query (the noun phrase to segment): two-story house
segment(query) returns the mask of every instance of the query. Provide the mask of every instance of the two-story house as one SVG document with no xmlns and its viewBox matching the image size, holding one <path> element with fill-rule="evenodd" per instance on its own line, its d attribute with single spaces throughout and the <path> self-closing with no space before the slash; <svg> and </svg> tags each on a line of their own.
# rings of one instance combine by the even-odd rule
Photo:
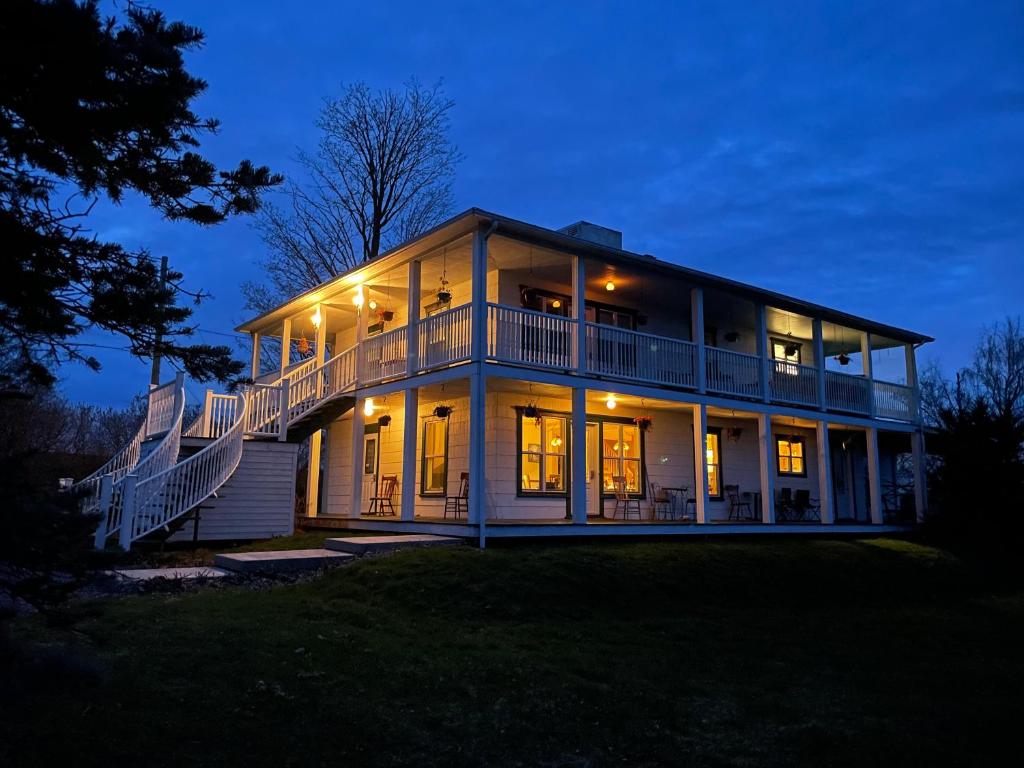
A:
<svg viewBox="0 0 1024 768">
<path fill-rule="evenodd" d="M 472 208 L 417 238 L 238 327 L 252 336 L 254 386 L 239 396 L 209 395 L 201 420 L 184 431 L 211 464 L 213 452 L 224 456 L 195 493 L 222 486 L 260 443 L 264 488 L 252 483 L 234 488 L 234 519 L 214 504 L 195 523 L 193 535 L 228 537 L 232 519 L 247 520 L 246 502 L 263 502 L 264 534 L 290 531 L 291 513 L 284 502 L 265 503 L 266 489 L 295 470 L 294 443 L 308 439 L 310 457 L 304 514 L 343 519 L 345 527 L 480 536 L 663 534 L 802 531 L 872 531 L 921 519 L 926 505 L 915 352 L 929 337 L 622 249 L 620 233 L 583 222 L 555 231 Z M 153 531 L 204 503 L 164 503 L 174 470 L 165 460 L 164 481 L 149 481 L 148 501 L 117 502 L 125 477 L 112 477 L 114 507 L 131 508 L 135 531 Z M 262 349 L 266 339 L 286 340 L 271 367 Z M 104 535 L 121 525 L 115 509 Z"/>
</svg>

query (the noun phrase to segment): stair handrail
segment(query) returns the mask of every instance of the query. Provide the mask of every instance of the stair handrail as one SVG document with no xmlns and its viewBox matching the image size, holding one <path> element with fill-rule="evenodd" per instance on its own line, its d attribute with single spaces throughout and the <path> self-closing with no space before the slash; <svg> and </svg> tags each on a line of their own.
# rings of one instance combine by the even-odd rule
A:
<svg viewBox="0 0 1024 768">
<path fill-rule="evenodd" d="M 287 425 L 331 399 L 346 391 L 357 382 L 358 346 L 353 346 L 340 352 L 319 367 L 289 381 Z"/>
<path fill-rule="evenodd" d="M 133 542 L 167 525 L 190 511 L 217 491 L 236 470 L 242 455 L 247 417 L 248 393 L 238 394 L 234 422 L 229 430 L 198 452 L 180 462 L 146 478 L 137 480 L 132 476 L 127 477 L 133 486 L 129 495 L 130 503 L 126 504 L 119 539 L 122 548 L 128 549 Z"/>
<path fill-rule="evenodd" d="M 132 439 L 100 467 L 72 486 L 70 492 L 76 497 L 80 497 L 80 511 L 84 514 L 94 513 L 99 503 L 100 493 L 100 487 L 103 476 L 112 475 L 114 481 L 119 480 L 137 465 L 141 452 L 141 446 L 146 435 L 148 424 L 148 419 L 144 417 L 138 429 Z"/>
<path fill-rule="evenodd" d="M 105 500 L 100 509 L 100 523 L 95 536 L 95 544 L 97 548 L 103 548 L 107 538 L 120 530 L 127 487 L 162 472 L 176 463 L 179 454 L 185 402 L 184 377 L 180 372 L 175 379 L 174 401 L 171 408 L 169 428 L 164 433 L 155 447 L 126 474 L 112 483 L 109 502 Z M 150 422 L 147 418 L 146 426 L 148 431 Z"/>
</svg>

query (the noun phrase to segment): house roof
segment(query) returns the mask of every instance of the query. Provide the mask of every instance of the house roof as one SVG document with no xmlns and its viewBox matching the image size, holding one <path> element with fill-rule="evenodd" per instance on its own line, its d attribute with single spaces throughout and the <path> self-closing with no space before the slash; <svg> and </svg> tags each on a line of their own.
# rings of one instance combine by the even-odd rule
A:
<svg viewBox="0 0 1024 768">
<path fill-rule="evenodd" d="M 240 325 L 236 330 L 243 332 L 258 331 L 319 301 L 322 297 L 347 286 L 352 274 L 405 252 L 411 256 L 441 244 L 483 225 L 496 225 L 495 233 L 509 235 L 560 250 L 601 259 L 607 262 L 675 275 L 697 285 L 721 290 L 781 309 L 852 327 L 895 340 L 917 344 L 935 341 L 931 336 L 892 326 L 780 293 L 659 259 L 653 256 L 610 247 L 477 208 L 470 208 L 438 225 L 413 240 L 404 243 L 310 290 L 293 297 L 279 306 Z"/>
</svg>

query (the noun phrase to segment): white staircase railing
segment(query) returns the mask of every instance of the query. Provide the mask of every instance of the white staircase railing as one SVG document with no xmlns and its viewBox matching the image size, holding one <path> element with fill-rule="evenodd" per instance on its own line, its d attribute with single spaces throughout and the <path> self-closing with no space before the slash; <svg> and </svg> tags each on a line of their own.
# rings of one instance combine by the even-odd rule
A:
<svg viewBox="0 0 1024 768">
<path fill-rule="evenodd" d="M 324 365 L 290 381 L 288 388 L 288 407 L 287 418 L 283 421 L 287 425 L 327 401 L 344 392 L 355 384 L 357 376 L 358 347 L 353 346 L 325 362 Z"/>
<path fill-rule="evenodd" d="M 160 473 L 175 464 L 179 454 L 185 399 L 183 374 L 177 374 L 173 389 L 168 389 L 167 384 L 152 391 L 160 393 L 160 400 L 171 400 L 171 407 L 167 409 L 160 404 L 161 414 L 169 412 L 169 416 L 161 415 L 159 423 L 167 425 L 168 429 L 153 448 L 134 467 L 131 472 L 115 479 L 112 473 L 101 478 L 97 508 L 100 514 L 100 523 L 95 536 L 95 546 L 103 549 L 107 538 L 120 530 L 124 509 L 136 482 Z M 155 421 L 147 418 L 147 433 Z"/>
<path fill-rule="evenodd" d="M 71 493 L 76 497 L 80 497 L 80 511 L 84 514 L 91 514 L 97 511 L 100 498 L 101 485 L 104 476 L 111 475 L 113 481 L 119 480 L 137 465 L 141 452 L 141 446 L 146 435 L 148 424 L 148 419 L 144 417 L 142 423 L 130 442 L 99 468 L 71 487 Z"/>
<path fill-rule="evenodd" d="M 120 529 L 119 542 L 122 548 L 128 549 L 132 542 L 162 528 L 193 509 L 216 492 L 234 472 L 241 460 L 247 417 L 246 412 L 247 394 L 235 395 L 234 420 L 229 429 L 202 450 L 180 462 L 146 478 L 137 478 L 134 473 L 127 476 L 123 521 Z"/>
</svg>

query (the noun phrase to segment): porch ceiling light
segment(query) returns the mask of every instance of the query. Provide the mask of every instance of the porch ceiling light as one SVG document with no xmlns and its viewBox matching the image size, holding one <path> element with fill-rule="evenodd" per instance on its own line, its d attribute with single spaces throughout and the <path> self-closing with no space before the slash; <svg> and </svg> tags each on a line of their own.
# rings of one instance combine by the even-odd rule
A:
<svg viewBox="0 0 1024 768">
<path fill-rule="evenodd" d="M 605 402 L 606 406 L 609 410 L 614 410 L 617 404 L 616 398 L 615 398 L 614 394 L 609 394 Z"/>
<path fill-rule="evenodd" d="M 312 315 L 312 323 L 315 328 L 319 329 L 322 321 L 322 317 L 319 304 Z"/>
<path fill-rule="evenodd" d="M 364 415 L 369 417 L 374 415 L 374 405 L 373 398 L 366 398 L 363 409 Z"/>
<path fill-rule="evenodd" d="M 616 286 L 614 282 L 610 280 L 609 280 L 605 283 L 605 287 L 606 291 L 610 292 L 614 291 Z"/>
<path fill-rule="evenodd" d="M 353 304 L 361 309 L 364 303 L 364 298 L 363 287 L 361 284 L 357 286 L 356 292 L 353 298 Z"/>
</svg>

